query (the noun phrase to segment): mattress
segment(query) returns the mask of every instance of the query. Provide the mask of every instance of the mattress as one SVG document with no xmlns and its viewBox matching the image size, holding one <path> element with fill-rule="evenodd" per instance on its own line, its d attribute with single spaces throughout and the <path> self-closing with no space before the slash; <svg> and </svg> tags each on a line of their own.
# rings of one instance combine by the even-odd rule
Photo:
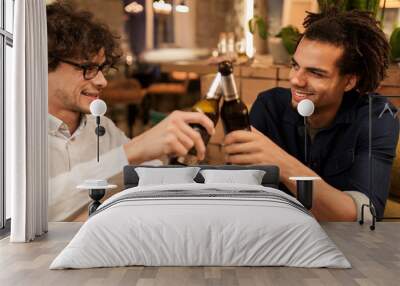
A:
<svg viewBox="0 0 400 286">
<path fill-rule="evenodd" d="M 50 269 L 105 267 L 114 267 L 135 265 L 154 266 L 277 266 L 350 268 L 351 266 L 343 254 L 330 239 L 312 215 L 294 198 L 274 188 L 255 185 L 223 184 L 208 184 L 190 183 L 186 184 L 143 186 L 131 188 L 117 194 L 106 200 L 81 228 L 72 240 L 51 264 Z"/>
</svg>

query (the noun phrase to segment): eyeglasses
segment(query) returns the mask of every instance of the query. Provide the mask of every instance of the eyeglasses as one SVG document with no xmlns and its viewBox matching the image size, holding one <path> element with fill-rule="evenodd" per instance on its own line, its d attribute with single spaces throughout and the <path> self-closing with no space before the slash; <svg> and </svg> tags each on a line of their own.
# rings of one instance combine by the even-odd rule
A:
<svg viewBox="0 0 400 286">
<path fill-rule="evenodd" d="M 96 77 L 99 71 L 100 71 L 104 74 L 103 75 L 107 74 L 111 67 L 110 64 L 106 63 L 106 62 L 100 65 L 92 63 L 89 63 L 81 64 L 70 61 L 69 60 L 59 59 L 60 62 L 63 62 L 79 68 L 83 70 L 83 75 L 85 80 L 90 80 Z"/>
</svg>

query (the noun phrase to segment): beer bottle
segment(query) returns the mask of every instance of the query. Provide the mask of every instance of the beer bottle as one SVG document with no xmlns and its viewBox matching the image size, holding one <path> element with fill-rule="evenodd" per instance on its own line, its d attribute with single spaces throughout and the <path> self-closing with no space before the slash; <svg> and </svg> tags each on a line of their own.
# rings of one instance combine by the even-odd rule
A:
<svg viewBox="0 0 400 286">
<path fill-rule="evenodd" d="M 224 101 L 221 110 L 221 118 L 223 123 L 225 135 L 229 133 L 236 130 L 250 130 L 250 126 L 249 119 L 248 110 L 245 104 L 242 102 L 238 93 L 234 78 L 233 71 L 233 64 L 229 61 L 224 61 L 219 64 L 218 69 L 221 75 L 221 84 L 222 92 L 224 97 Z"/>
<path fill-rule="evenodd" d="M 221 74 L 217 73 L 204 99 L 197 102 L 191 109 L 192 111 L 196 112 L 200 112 L 204 114 L 210 118 L 216 127 L 219 117 L 219 105 L 220 99 L 222 95 L 220 84 L 221 80 Z M 171 159 L 170 164 L 192 165 L 198 163 L 197 157 L 197 153 L 195 147 L 192 147 L 186 156 Z M 198 132 L 199 132 L 205 145 L 207 146 L 211 136 L 203 126 L 199 124 L 190 124 L 191 127 Z"/>
</svg>

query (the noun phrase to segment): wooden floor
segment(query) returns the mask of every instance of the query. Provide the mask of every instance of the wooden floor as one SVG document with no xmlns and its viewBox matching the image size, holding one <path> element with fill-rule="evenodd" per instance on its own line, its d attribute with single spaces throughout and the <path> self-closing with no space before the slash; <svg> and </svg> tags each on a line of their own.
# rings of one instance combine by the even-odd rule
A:
<svg viewBox="0 0 400 286">
<path fill-rule="evenodd" d="M 131 267 L 76 270 L 48 270 L 49 265 L 58 253 L 63 249 L 80 227 L 82 223 L 50 223 L 49 233 L 43 237 L 29 244 L 10 244 L 7 238 L 0 241 L 0 286 L 35 285 L 50 285 L 54 286 L 65 285 L 71 286 L 80 285 L 133 285 L 142 286 L 165 285 L 169 286 L 188 285 L 298 285 L 378 285 L 386 286 L 400 285 L 400 223 L 392 222 L 382 222 L 377 224 L 377 228 L 373 233 L 366 225 L 360 226 L 355 223 L 324 223 L 323 226 L 331 238 L 344 253 L 352 264 L 353 268 L 348 270 L 334 269 L 312 269 L 281 267 Z"/>
</svg>

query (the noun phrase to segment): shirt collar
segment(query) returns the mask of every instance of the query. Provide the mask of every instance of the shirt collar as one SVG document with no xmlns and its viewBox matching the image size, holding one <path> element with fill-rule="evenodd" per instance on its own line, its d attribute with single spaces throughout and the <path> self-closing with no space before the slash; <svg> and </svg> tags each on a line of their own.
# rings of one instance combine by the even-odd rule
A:
<svg viewBox="0 0 400 286">
<path fill-rule="evenodd" d="M 351 91 L 345 93 L 343 99 L 342 103 L 334 120 L 333 125 L 340 124 L 350 124 L 355 121 L 356 115 L 356 110 L 355 106 L 362 100 L 362 96 L 356 91 L 355 90 L 351 90 Z"/>
<path fill-rule="evenodd" d="M 67 125 L 60 119 L 56 117 L 51 114 L 48 114 L 49 132 L 49 133 L 54 135 L 58 132 L 67 133 L 64 131 L 68 131 L 66 132 L 69 133 Z M 87 115 L 85 114 L 81 114 L 80 119 L 80 123 L 77 129 L 74 134 L 78 134 L 82 128 L 86 126 L 87 120 Z"/>
<path fill-rule="evenodd" d="M 360 99 L 360 95 L 356 90 L 352 90 L 344 93 L 343 100 L 334 120 L 330 127 L 332 127 L 338 124 L 349 124 L 354 122 L 356 116 L 354 107 Z M 295 125 L 299 125 L 303 124 L 303 119 L 291 105 L 291 95 L 289 98 L 289 105 L 288 103 L 284 112 L 283 120 L 288 123 Z"/>
<path fill-rule="evenodd" d="M 61 127 L 63 123 L 64 125 L 63 121 L 56 117 L 51 114 L 48 114 L 48 118 L 49 132 L 52 133 L 58 131 Z"/>
</svg>

